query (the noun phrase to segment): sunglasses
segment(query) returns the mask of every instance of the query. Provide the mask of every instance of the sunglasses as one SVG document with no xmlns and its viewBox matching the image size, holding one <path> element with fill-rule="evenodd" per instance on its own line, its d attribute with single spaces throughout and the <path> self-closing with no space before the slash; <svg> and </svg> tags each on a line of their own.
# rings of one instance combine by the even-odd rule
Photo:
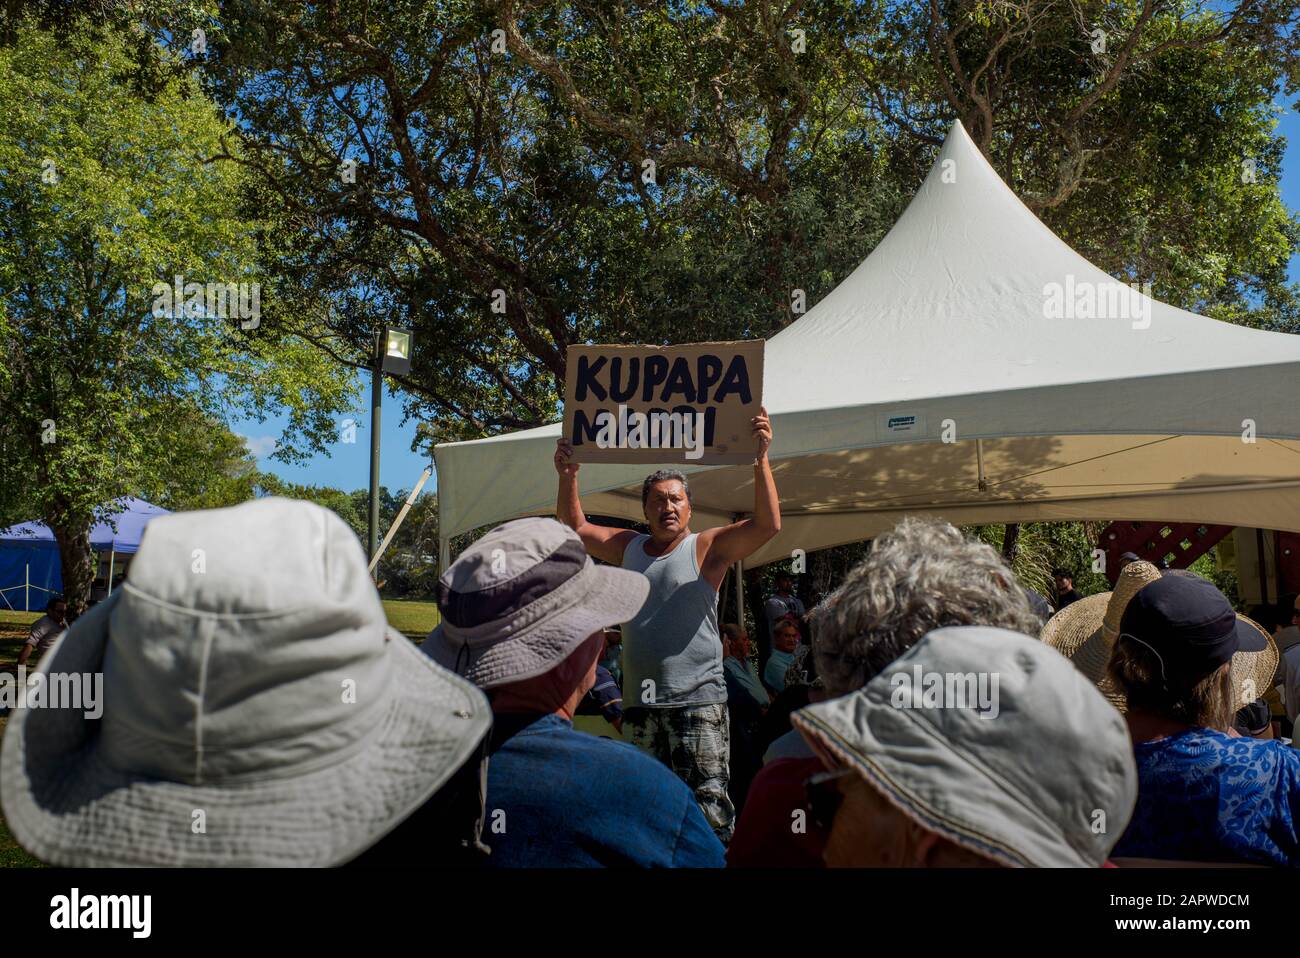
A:
<svg viewBox="0 0 1300 958">
<path fill-rule="evenodd" d="M 836 814 L 843 800 L 843 793 L 839 787 L 840 781 L 853 773 L 850 769 L 816 774 L 805 781 L 806 804 L 812 823 L 821 831 L 829 833 Z"/>
</svg>

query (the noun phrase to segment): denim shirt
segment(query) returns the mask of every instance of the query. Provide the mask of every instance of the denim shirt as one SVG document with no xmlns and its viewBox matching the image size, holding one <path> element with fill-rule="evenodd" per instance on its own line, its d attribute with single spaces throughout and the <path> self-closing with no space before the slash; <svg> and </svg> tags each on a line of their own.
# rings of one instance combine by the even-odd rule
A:
<svg viewBox="0 0 1300 958">
<path fill-rule="evenodd" d="M 724 849 L 703 816 L 690 789 L 665 766 L 628 744 L 575 731 L 570 722 L 559 715 L 496 715 L 489 766 L 483 841 L 491 848 L 489 867 L 725 867 Z"/>
</svg>

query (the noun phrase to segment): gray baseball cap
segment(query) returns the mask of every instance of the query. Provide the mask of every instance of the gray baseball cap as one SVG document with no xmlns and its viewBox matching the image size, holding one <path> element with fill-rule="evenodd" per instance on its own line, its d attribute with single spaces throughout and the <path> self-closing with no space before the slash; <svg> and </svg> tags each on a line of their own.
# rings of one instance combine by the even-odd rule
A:
<svg viewBox="0 0 1300 958">
<path fill-rule="evenodd" d="M 476 752 L 492 723 L 488 704 L 478 688 L 438 667 L 388 625 L 357 536 L 334 513 L 307 502 L 267 497 L 230 508 L 163 515 L 150 522 L 125 584 L 73 624 L 39 663 L 45 675 L 102 674 L 102 716 L 89 719 L 84 708 L 18 708 L 10 715 L 0 755 L 0 800 L 9 827 L 20 843 L 39 859 L 60 866 L 278 866 L 342 864 L 359 854 L 417 810 Z"/>
<path fill-rule="evenodd" d="M 442 622 L 419 647 L 440 665 L 486 689 L 535 677 L 557 666 L 595 632 L 632 619 L 646 602 L 650 581 L 639 572 L 593 564 L 576 532 L 553 518 L 531 517 L 508 522 L 491 530 L 461 554 L 440 579 L 438 589 Z"/>
<path fill-rule="evenodd" d="M 1007 866 L 1100 867 L 1128 824 L 1136 802 L 1138 781 L 1130 738 L 1123 717 L 1067 659 L 1039 641 L 1009 630 L 985 627 L 947 627 L 930 632 L 865 687 L 847 696 L 808 707 L 792 715 L 792 721 L 829 768 L 853 769 L 911 820 L 957 844 Z M 931 699 L 927 691 L 936 680 L 945 689 L 971 689 L 968 675 L 992 694 L 983 701 Z"/>
</svg>

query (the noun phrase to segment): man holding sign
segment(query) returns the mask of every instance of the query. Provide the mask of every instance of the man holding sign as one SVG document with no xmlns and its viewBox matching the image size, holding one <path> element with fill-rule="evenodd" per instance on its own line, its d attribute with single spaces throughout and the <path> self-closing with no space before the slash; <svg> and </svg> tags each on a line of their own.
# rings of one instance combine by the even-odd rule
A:
<svg viewBox="0 0 1300 958">
<path fill-rule="evenodd" d="M 557 516 L 577 532 L 591 556 L 645 574 L 651 583 L 650 597 L 636 618 L 624 624 L 624 727 L 630 740 L 671 767 L 693 790 L 704 815 L 724 843 L 730 840 L 736 814 L 727 792 L 729 773 L 729 735 L 722 647 L 717 618 L 718 591 L 729 567 L 756 551 L 780 531 L 779 501 L 767 454 L 773 434 L 765 408 L 750 421 L 757 454 L 753 462 L 755 492 L 754 517 L 699 533 L 690 532 L 691 502 L 687 478 L 680 472 L 662 469 L 646 477 L 642 489 L 643 511 L 650 535 L 588 523 L 579 500 L 578 468 L 569 439 L 559 439 L 554 461 L 559 477 Z"/>
</svg>

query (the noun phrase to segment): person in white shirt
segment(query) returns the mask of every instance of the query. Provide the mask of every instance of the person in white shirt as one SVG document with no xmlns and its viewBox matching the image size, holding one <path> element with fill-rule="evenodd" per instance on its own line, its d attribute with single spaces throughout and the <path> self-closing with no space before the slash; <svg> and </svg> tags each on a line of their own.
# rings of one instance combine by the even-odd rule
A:
<svg viewBox="0 0 1300 958">
<path fill-rule="evenodd" d="M 37 619 L 30 629 L 28 638 L 22 647 L 17 658 L 17 665 L 24 665 L 35 651 L 37 659 L 43 656 L 68 627 L 67 604 L 63 598 L 50 599 L 47 605 L 46 614 Z"/>
</svg>

